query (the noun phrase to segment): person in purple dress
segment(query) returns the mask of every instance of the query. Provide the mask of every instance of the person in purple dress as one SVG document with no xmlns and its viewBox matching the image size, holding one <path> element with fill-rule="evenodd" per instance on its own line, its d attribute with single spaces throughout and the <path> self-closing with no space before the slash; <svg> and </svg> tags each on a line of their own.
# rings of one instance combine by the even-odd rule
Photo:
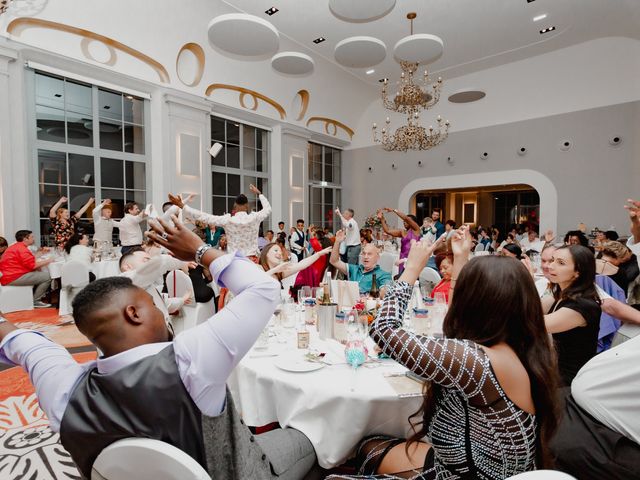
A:
<svg viewBox="0 0 640 480">
<path fill-rule="evenodd" d="M 404 269 L 404 262 L 401 261 L 407 258 L 411 247 L 411 240 L 419 241 L 421 237 L 421 231 L 415 216 L 411 214 L 405 214 L 395 209 L 386 207 L 381 210 L 378 210 L 377 215 L 381 221 L 384 232 L 389 235 L 401 239 L 400 261 L 399 272 L 400 274 Z M 394 213 L 403 220 L 403 229 L 390 229 L 385 219 L 383 211 L 386 212 L 392 212 Z"/>
</svg>

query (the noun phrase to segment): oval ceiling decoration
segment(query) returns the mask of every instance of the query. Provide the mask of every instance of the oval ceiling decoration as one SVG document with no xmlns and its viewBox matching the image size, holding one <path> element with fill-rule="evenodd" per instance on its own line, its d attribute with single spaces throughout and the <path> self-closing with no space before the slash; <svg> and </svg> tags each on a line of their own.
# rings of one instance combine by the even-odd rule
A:
<svg viewBox="0 0 640 480">
<path fill-rule="evenodd" d="M 277 71 L 284 74 L 295 75 L 303 75 L 311 73 L 313 71 L 315 64 L 314 60 L 308 55 L 299 52 L 289 51 L 276 54 L 272 57 L 271 62 L 272 67 Z"/>
<path fill-rule="evenodd" d="M 195 43 L 186 43 L 180 50 L 176 59 L 176 70 L 179 80 L 186 86 L 197 86 L 200 82 L 204 73 L 205 61 L 205 53 L 201 46 Z"/>
<path fill-rule="evenodd" d="M 232 54 L 243 56 L 254 56 L 273 55 L 279 48 L 279 34 L 276 28 L 269 22 L 256 16 L 238 13 L 221 15 L 210 21 L 208 28 L 208 35 L 210 43 L 215 47 Z"/>
<path fill-rule="evenodd" d="M 448 101 L 452 103 L 469 103 L 477 101 L 485 97 L 486 95 L 485 91 L 475 90 L 463 90 L 455 93 L 448 97 Z"/>
<path fill-rule="evenodd" d="M 443 53 L 443 40 L 436 36 L 429 34 L 414 34 L 403 38 L 397 42 L 394 48 L 394 57 L 399 61 L 405 61 L 423 64 L 431 63 L 441 57 Z"/>
<path fill-rule="evenodd" d="M 397 0 L 329 0 L 329 7 L 332 14 L 343 21 L 355 23 L 361 23 L 373 21 L 386 16 L 395 6 Z"/>
<path fill-rule="evenodd" d="M 355 36 L 340 41 L 336 46 L 334 52 L 334 57 L 337 62 L 345 67 L 356 68 L 367 68 L 378 64 L 383 61 L 386 56 L 386 45 L 380 40 L 374 37 L 362 36 Z"/>
</svg>

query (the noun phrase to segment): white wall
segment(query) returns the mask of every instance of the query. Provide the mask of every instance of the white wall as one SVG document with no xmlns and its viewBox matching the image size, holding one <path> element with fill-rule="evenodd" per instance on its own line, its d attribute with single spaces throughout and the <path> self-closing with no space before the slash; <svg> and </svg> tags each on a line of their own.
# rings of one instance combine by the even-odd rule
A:
<svg viewBox="0 0 640 480">
<path fill-rule="evenodd" d="M 543 226 L 557 227 L 557 231 L 565 232 L 583 222 L 589 227 L 609 228 L 613 224 L 621 234 L 627 233 L 628 219 L 623 208 L 626 198 L 640 196 L 638 166 L 640 155 L 638 132 L 640 128 L 640 101 L 453 133 L 444 144 L 428 151 L 407 153 L 387 152 L 376 146 L 348 150 L 343 153 L 344 208 L 351 207 L 356 210 L 356 217 L 359 221 L 384 206 L 396 206 L 405 211 L 410 209 L 409 199 L 419 189 L 468 187 L 475 177 L 479 185 L 486 185 L 493 177 L 495 182 L 530 184 L 538 188 L 541 195 L 541 221 Z M 613 134 L 622 136 L 623 142 L 615 148 L 608 143 Z M 560 151 L 559 144 L 568 138 L 574 146 L 567 152 Z M 553 190 L 557 191 L 557 221 L 553 209 Z M 521 145 L 529 149 L 525 157 L 516 154 Z M 479 157 L 484 151 L 490 154 L 486 161 Z M 520 175 L 505 174 L 512 171 L 519 171 Z M 447 156 L 453 159 L 452 165 L 447 162 Z"/>
<path fill-rule="evenodd" d="M 633 101 L 640 100 L 640 41 L 624 37 L 607 37 L 583 43 L 534 57 L 451 79 L 444 78 L 444 86 L 440 101 L 434 108 L 422 115 L 422 124 L 426 126 L 434 122 L 438 114 L 451 121 L 450 133 L 493 125 L 506 124 L 519 121 Z M 387 116 L 391 117 L 394 130 L 405 121 L 404 117 L 384 109 L 378 96 L 364 111 L 357 125 L 356 134 L 350 148 L 359 148 L 372 145 L 371 126 L 374 121 L 381 126 Z M 452 104 L 447 99 L 451 94 L 468 89 L 478 89 L 486 92 L 486 97 L 479 101 L 467 104 Z M 398 80 L 391 77 L 390 82 Z"/>
</svg>

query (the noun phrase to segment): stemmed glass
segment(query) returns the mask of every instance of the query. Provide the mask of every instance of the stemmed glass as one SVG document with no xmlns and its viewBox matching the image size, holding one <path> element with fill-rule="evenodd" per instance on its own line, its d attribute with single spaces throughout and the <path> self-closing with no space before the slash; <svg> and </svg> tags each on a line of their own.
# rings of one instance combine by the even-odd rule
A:
<svg viewBox="0 0 640 480">
<path fill-rule="evenodd" d="M 368 352 L 364 343 L 367 329 L 360 319 L 357 310 L 353 309 L 346 313 L 347 335 L 347 343 L 345 347 L 345 356 L 348 364 L 352 367 L 353 371 L 351 391 L 355 391 L 356 381 L 356 373 L 358 368 L 367 360 Z"/>
</svg>

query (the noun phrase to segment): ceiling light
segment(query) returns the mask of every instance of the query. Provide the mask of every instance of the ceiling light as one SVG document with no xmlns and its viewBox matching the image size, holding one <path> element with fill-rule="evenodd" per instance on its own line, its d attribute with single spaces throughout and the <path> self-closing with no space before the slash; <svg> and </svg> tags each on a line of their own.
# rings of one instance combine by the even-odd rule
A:
<svg viewBox="0 0 640 480">
<path fill-rule="evenodd" d="M 536 0 L 527 0 L 527 3 L 531 3 Z"/>
<path fill-rule="evenodd" d="M 279 9 L 275 7 L 272 7 L 265 11 L 266 14 L 270 16 L 278 12 L 279 10 Z"/>
<path fill-rule="evenodd" d="M 58 94 L 54 94 L 54 98 L 55 97 L 59 98 L 63 96 L 61 94 L 57 93 Z"/>
<path fill-rule="evenodd" d="M 379 79 L 380 84 L 381 83 L 388 82 L 389 80 L 389 79 L 385 77 L 386 78 L 383 78 Z"/>
<path fill-rule="evenodd" d="M 539 31 L 540 34 L 544 34 L 555 30 L 556 28 L 555 26 L 551 26 L 543 29 Z"/>
<path fill-rule="evenodd" d="M 315 39 L 314 38 L 313 43 L 318 44 L 324 42 L 326 39 L 323 37 L 319 37 Z"/>
<path fill-rule="evenodd" d="M 125 97 L 130 100 L 133 100 L 134 98 L 134 97 L 130 95 L 126 95 Z"/>
<path fill-rule="evenodd" d="M 547 18 L 547 14 L 540 14 L 542 15 L 535 16 L 533 19 L 534 22 L 536 22 L 544 19 Z"/>
<path fill-rule="evenodd" d="M 107 105 L 103 107 L 106 111 L 107 110 L 111 108 L 109 105 Z"/>
<path fill-rule="evenodd" d="M 375 73 L 375 70 L 373 69 L 369 69 L 371 70 L 367 70 L 366 73 L 368 75 Z"/>
</svg>

